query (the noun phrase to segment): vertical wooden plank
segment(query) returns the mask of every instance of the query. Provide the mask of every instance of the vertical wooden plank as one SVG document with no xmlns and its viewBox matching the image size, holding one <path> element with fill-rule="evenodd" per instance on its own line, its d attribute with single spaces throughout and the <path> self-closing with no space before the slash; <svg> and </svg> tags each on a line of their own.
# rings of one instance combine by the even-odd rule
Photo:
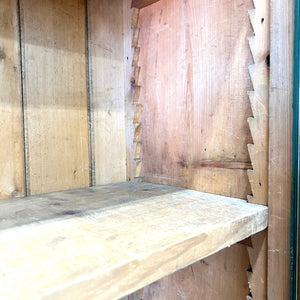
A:
<svg viewBox="0 0 300 300">
<path fill-rule="evenodd" d="M 140 77 L 141 93 L 140 98 L 143 105 L 142 124 L 143 160 L 145 180 L 184 186 L 201 190 L 240 198 L 250 194 L 250 188 L 245 167 L 236 166 L 237 163 L 247 164 L 250 160 L 246 144 L 253 142 L 246 119 L 252 115 L 247 93 L 252 87 L 248 67 L 252 59 L 247 39 L 252 33 L 247 10 L 253 7 L 252 0 L 235 2 L 225 1 L 177 1 L 163 0 L 140 11 L 140 60 L 141 72 Z"/>
<path fill-rule="evenodd" d="M 104 184 L 126 180 L 126 161 L 125 128 L 124 85 L 124 61 L 123 28 L 123 3 L 117 0 L 89 0 L 90 57 L 92 86 L 91 89 L 91 107 L 94 123 L 94 152 L 95 184 Z"/>
<path fill-rule="evenodd" d="M 254 0 L 255 8 L 249 11 L 250 20 L 253 28 L 254 34 L 249 37 L 249 44 L 255 63 L 249 66 L 249 70 L 253 86 L 253 91 L 249 92 L 249 97 L 252 109 L 253 117 L 248 118 L 248 122 L 253 140 L 253 144 L 249 144 L 248 148 L 252 164 L 252 169 L 248 171 L 248 175 L 251 186 L 252 193 L 248 197 L 248 202 L 257 204 L 268 205 L 268 175 L 269 133 L 269 65 L 270 41 L 270 11 L 269 0 Z M 251 247 L 247 247 L 251 264 L 251 268 L 248 272 L 250 292 L 249 299 L 258 299 L 262 300 L 267 299 L 267 229 L 265 231 L 251 237 L 252 243 Z"/>
<path fill-rule="evenodd" d="M 132 83 L 134 73 L 133 62 L 134 57 L 135 49 L 132 44 L 133 35 L 137 26 L 138 12 L 140 11 L 137 9 L 131 9 L 131 0 L 123 1 L 124 39 L 124 69 L 125 73 L 124 78 L 125 79 L 124 83 L 126 119 L 126 154 L 127 176 L 127 180 L 132 181 L 135 176 L 135 144 L 133 143 L 135 128 L 135 124 L 133 123 L 136 105 L 134 103 L 134 99 L 135 89 Z"/>
<path fill-rule="evenodd" d="M 87 117 L 87 100 L 85 42 L 85 9 L 84 0 L 68 0 L 64 1 L 54 0 L 37 1 L 33 0 L 21 0 L 23 21 L 22 35 L 24 62 L 24 89 L 25 111 L 27 172 L 28 182 L 28 193 L 34 194 L 74 188 L 85 187 L 89 185 L 88 122 Z"/>
<path fill-rule="evenodd" d="M 141 10 L 139 19 L 140 35 L 138 45 L 140 49 L 140 99 L 143 106 L 141 138 L 143 145 L 143 162 L 142 175 L 148 181 L 177 185 L 199 190 L 246 199 L 251 190 L 246 172 L 250 162 L 247 146 L 252 140 L 247 120 L 252 115 L 247 92 L 252 89 L 248 67 L 253 60 L 248 43 L 248 37 L 253 33 L 247 11 L 253 8 L 253 1 L 196 0 L 184 1 L 162 0 Z M 144 294 L 145 299 L 245 299 L 249 292 L 246 270 L 250 268 L 249 259 L 245 245 L 236 245 L 225 252 L 217 253 L 204 262 L 199 262 L 181 271 L 180 277 L 177 272 L 162 280 L 153 287 L 146 288 Z"/>
<path fill-rule="evenodd" d="M 271 34 L 270 97 L 270 117 L 269 121 L 270 129 L 270 136 L 269 143 L 270 147 L 269 158 L 269 224 L 268 247 L 268 299 L 289 299 L 290 258 L 289 235 L 291 200 L 292 149 L 292 108 L 293 76 L 293 46 L 294 24 L 294 1 L 276 0 L 271 0 Z"/>
<path fill-rule="evenodd" d="M 23 153 L 22 110 L 20 54 L 19 34 L 18 9 L 16 0 L 4 0 L 0 2 L 0 145 L 0 199 L 22 196 L 24 195 L 24 170 Z"/>
</svg>

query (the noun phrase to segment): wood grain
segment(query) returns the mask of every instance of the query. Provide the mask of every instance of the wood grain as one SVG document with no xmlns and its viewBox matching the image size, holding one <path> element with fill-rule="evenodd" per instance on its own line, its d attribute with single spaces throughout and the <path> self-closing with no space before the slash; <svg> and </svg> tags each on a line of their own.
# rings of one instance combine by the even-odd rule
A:
<svg viewBox="0 0 300 300">
<path fill-rule="evenodd" d="M 94 123 L 93 127 L 95 168 L 95 184 L 102 184 L 122 181 L 126 180 L 126 156 L 125 131 L 124 61 L 123 28 L 123 5 L 120 5 L 120 0 L 89 0 L 88 5 L 89 9 L 90 51 L 91 77 L 92 82 L 91 95 L 91 106 Z"/>
<path fill-rule="evenodd" d="M 0 41 L 0 145 L 0 199 L 22 196 L 25 192 L 24 185 L 24 166 L 23 153 L 22 108 L 21 83 L 20 50 L 18 15 L 17 0 L 5 0 L 0 2 L 0 26 L 1 30 Z"/>
<path fill-rule="evenodd" d="M 247 171 L 251 185 L 252 195 L 248 197 L 248 201 L 257 204 L 267 205 L 268 201 L 268 162 L 269 116 L 269 66 L 267 62 L 270 51 L 270 13 L 269 0 L 263 1 L 254 1 L 255 8 L 249 11 L 251 23 L 254 31 L 254 35 L 249 37 L 249 43 L 254 60 L 254 64 L 249 66 L 249 70 L 253 86 L 253 91 L 249 91 L 249 95 L 253 116 L 248 119 L 251 133 L 253 140 L 253 144 L 249 144 L 248 147 L 252 164 L 252 170 Z"/>
<path fill-rule="evenodd" d="M 140 98 L 143 105 L 141 139 L 143 151 L 143 165 L 141 174 L 146 181 L 182 186 L 203 191 L 246 199 L 251 192 L 247 170 L 231 168 L 238 162 L 244 167 L 250 162 L 247 145 L 253 141 L 246 119 L 252 115 L 247 92 L 252 89 L 248 66 L 253 61 L 248 43 L 248 37 L 253 33 L 247 11 L 253 7 L 252 1 L 209 1 L 203 0 L 180 1 L 162 0 L 141 10 L 139 19 L 140 35 L 138 45 L 141 49 L 139 54 L 140 76 Z M 239 270 L 240 266 L 247 266 L 242 275 L 237 277 L 228 269 L 223 271 L 227 282 L 236 282 L 233 286 L 222 284 L 218 270 L 225 262 L 221 252 L 211 258 L 209 266 L 205 267 L 199 261 L 192 269 L 207 275 L 197 275 L 201 284 L 201 294 L 194 284 L 189 295 L 190 299 L 224 299 L 223 295 L 230 295 L 229 299 L 239 300 L 249 294 L 248 282 L 246 272 L 250 264 L 246 248 L 242 245 L 226 256 L 227 263 L 232 265 L 234 269 Z M 174 273 L 166 282 L 176 282 L 177 290 L 187 289 Z M 167 299 L 172 299 L 174 283 L 163 291 L 156 291 Z M 210 289 L 210 283 L 216 281 L 216 289 Z M 204 162 L 214 162 L 209 166 Z M 189 269 L 185 269 L 188 278 Z"/>
<path fill-rule="evenodd" d="M 290 219 L 290 211 L 292 164 L 292 114 L 293 68 L 293 47 L 294 25 L 294 1 L 271 0 L 271 34 L 270 97 L 270 137 L 269 141 L 270 145 L 269 158 L 269 205 L 270 213 L 269 220 L 270 224 L 269 228 L 268 245 L 268 299 L 289 299 L 290 261 L 289 233 Z"/>
<path fill-rule="evenodd" d="M 265 205 L 268 205 L 268 166 L 269 144 L 269 67 L 268 63 L 270 50 L 270 8 L 268 0 L 262 1 L 254 0 L 255 8 L 249 11 L 250 18 L 254 33 L 249 39 L 250 48 L 254 59 L 254 64 L 249 66 L 249 70 L 253 86 L 253 91 L 249 92 L 249 97 L 253 114 L 248 120 L 251 133 L 253 140 L 253 144 L 249 144 L 248 148 L 252 164 L 251 170 L 248 170 L 248 174 L 252 193 L 248 197 L 248 202 Z M 267 298 L 267 230 L 251 238 L 251 245 L 248 249 L 251 265 L 251 271 L 248 272 L 249 278 L 249 285 L 251 293 L 248 299 L 257 299 L 262 300 Z"/>
<path fill-rule="evenodd" d="M 139 93 L 137 92 L 140 88 L 134 81 L 134 72 L 136 67 L 138 67 L 139 49 L 136 45 L 138 41 L 134 40 L 134 36 L 138 31 L 138 27 L 139 9 L 131 9 L 131 0 L 126 0 L 123 5 L 124 23 L 124 41 L 125 87 L 126 131 L 126 151 L 127 159 L 126 163 L 127 167 L 127 180 L 133 181 L 136 175 L 136 168 L 141 159 L 141 143 L 134 143 L 135 130 L 140 121 L 141 108 L 139 105 Z"/>
<path fill-rule="evenodd" d="M 266 207 L 247 203 L 242 200 L 173 187 L 145 183 L 139 184 L 126 182 L 117 184 L 63 192 L 11 201 L 7 200 L 0 201 L 1 226 L 0 236 L 1 274 L 0 288 L 3 299 L 89 299 L 112 299 L 119 298 L 192 263 L 210 255 L 266 228 L 268 219 L 268 211 Z"/>
<path fill-rule="evenodd" d="M 232 300 L 238 300 L 245 299 L 245 293 L 248 289 L 247 279 L 245 270 L 249 268 L 248 262 L 243 259 L 247 252 L 246 248 L 241 245 L 234 245 L 229 248 L 224 249 L 217 254 L 206 258 L 197 263 L 191 265 L 182 270 L 178 271 L 172 275 L 145 287 L 142 300 L 152 300 L 156 299 L 163 300 L 181 300 L 185 299 L 190 300 L 213 300 L 217 299 Z M 229 263 L 233 255 L 242 263 L 238 264 Z M 231 280 L 228 280 L 227 272 L 232 274 Z"/>
<path fill-rule="evenodd" d="M 21 12 L 23 21 L 22 32 L 22 39 L 24 63 L 24 88 L 26 139 L 27 189 L 29 194 L 34 194 L 74 188 L 89 186 L 89 164 L 86 73 L 85 42 L 85 6 L 83 0 L 68 0 L 64 1 L 54 0 L 39 1 L 31 0 L 21 0 Z"/>
<path fill-rule="evenodd" d="M 247 146 L 252 140 L 246 118 L 252 115 L 247 93 L 251 88 L 251 82 L 248 70 L 251 55 L 248 43 L 248 37 L 251 33 L 251 27 L 248 17 L 248 9 L 252 7 L 251 1 L 234 3 L 226 1 L 179 1 L 163 0 L 140 11 L 140 33 L 139 44 L 141 48 L 139 61 L 141 66 L 140 77 L 141 93 L 140 98 L 143 104 L 142 131 L 144 175 L 146 181 L 154 177 L 169 180 L 169 184 L 176 184 L 189 187 L 195 186 L 195 181 L 205 192 L 214 192 L 221 190 L 213 184 L 222 185 L 221 193 L 230 196 L 237 187 L 237 178 L 244 178 L 244 181 L 239 180 L 239 196 L 236 191 L 234 196 L 245 198 L 245 191 L 250 191 L 247 176 L 240 175 L 247 170 L 233 172 L 224 168 L 196 168 L 197 162 L 212 161 L 240 162 L 245 164 L 250 161 Z M 207 176 L 219 178 L 208 183 Z"/>
</svg>

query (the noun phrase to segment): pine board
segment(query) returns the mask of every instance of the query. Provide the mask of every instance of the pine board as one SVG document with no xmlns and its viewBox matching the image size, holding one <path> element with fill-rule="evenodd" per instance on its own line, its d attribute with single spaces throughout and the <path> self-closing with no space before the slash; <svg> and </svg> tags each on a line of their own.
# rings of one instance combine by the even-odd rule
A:
<svg viewBox="0 0 300 300">
<path fill-rule="evenodd" d="M 85 187 L 89 185 L 88 118 L 87 107 L 86 62 L 85 21 L 85 9 L 84 0 L 68 0 L 64 1 L 54 0 L 37 1 L 33 0 L 21 0 L 23 65 L 24 73 L 25 140 L 27 187 L 28 194 L 34 194 L 67 189 Z"/>
<path fill-rule="evenodd" d="M 268 211 L 266 207 L 247 203 L 242 200 L 168 186 L 124 182 L 116 184 L 30 197 L 14 201 L 4 200 L 0 203 L 0 232 L 1 278 L 0 285 L 1 297 L 5 299 L 100 299 L 114 299 L 122 297 L 144 286 L 250 236 L 266 228 L 268 220 Z"/>
<path fill-rule="evenodd" d="M 290 281 L 290 240 L 289 236 L 290 232 L 291 196 L 292 172 L 292 124 L 293 114 L 292 110 L 293 92 L 293 52 L 294 18 L 294 1 L 275 0 L 271 0 L 271 40 L 270 49 L 271 53 L 270 78 L 270 113 L 269 124 L 270 128 L 269 143 L 269 195 L 270 223 L 268 239 L 268 299 L 276 300 L 283 299 L 289 299 Z"/>
<path fill-rule="evenodd" d="M 0 26 L 1 30 L 0 43 L 0 145 L 0 199 L 11 198 L 21 196 L 25 194 L 24 177 L 23 142 L 22 107 L 21 84 L 20 50 L 19 35 L 18 9 L 16 0 L 4 0 L 0 2 Z"/>
<path fill-rule="evenodd" d="M 143 145 L 143 175 L 146 181 L 160 182 L 198 189 L 204 191 L 242 198 L 251 192 L 246 172 L 250 161 L 247 146 L 252 140 L 247 120 L 252 115 L 247 92 L 252 89 L 248 66 L 252 59 L 247 39 L 252 33 L 247 10 L 253 7 L 252 1 L 209 1 L 203 0 L 179 1 L 163 0 L 141 10 L 139 21 L 140 32 L 139 45 L 141 49 L 139 62 L 140 68 L 141 102 L 143 109 L 141 128 L 141 138 Z"/>
<path fill-rule="evenodd" d="M 140 128 L 140 137 L 142 144 L 142 175 L 146 181 L 181 186 L 207 192 L 246 199 L 251 192 L 247 171 L 251 164 L 247 146 L 252 140 L 247 120 L 252 114 L 247 92 L 253 89 L 248 68 L 253 61 L 248 42 L 248 37 L 253 34 L 247 10 L 254 8 L 252 1 L 209 1 L 203 0 L 180 1 L 163 0 L 140 10 L 139 25 L 140 29 L 138 44 L 140 48 L 139 62 L 140 70 L 139 84 L 141 88 L 139 97 L 143 108 L 142 120 Z M 197 284 L 201 281 L 201 294 L 195 284 L 188 295 L 192 299 L 224 299 L 222 295 L 230 295 L 230 299 L 239 300 L 247 296 L 249 292 L 246 270 L 250 267 L 249 257 L 243 245 L 228 253 L 226 259 L 238 273 L 238 278 L 228 268 L 223 272 L 228 282 L 236 281 L 234 286 L 223 284 L 219 274 L 220 265 L 225 265 L 223 253 L 218 253 L 211 258 L 209 266 L 205 266 L 199 262 L 193 268 L 196 272 Z M 173 294 L 173 284 L 157 292 L 162 299 L 171 299 Z M 184 284 L 175 274 L 164 282 L 176 282 L 177 290 L 186 290 Z M 209 283 L 217 280 L 215 291 L 210 288 Z M 239 266 L 247 266 L 243 271 Z M 189 268 L 185 270 L 188 277 Z"/>
<path fill-rule="evenodd" d="M 94 168 L 94 184 L 103 184 L 122 181 L 126 180 L 126 155 L 125 132 L 125 124 L 124 65 L 123 24 L 123 7 L 119 0 L 89 0 L 88 5 L 89 27 L 89 53 L 91 88 L 91 110 L 93 122 L 92 129 Z"/>
</svg>

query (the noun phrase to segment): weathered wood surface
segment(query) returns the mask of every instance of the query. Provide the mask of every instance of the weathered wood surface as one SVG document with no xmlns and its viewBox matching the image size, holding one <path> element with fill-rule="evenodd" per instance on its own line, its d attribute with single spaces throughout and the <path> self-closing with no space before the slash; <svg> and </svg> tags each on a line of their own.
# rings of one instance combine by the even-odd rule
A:
<svg viewBox="0 0 300 300">
<path fill-rule="evenodd" d="M 139 104 L 139 97 L 138 93 L 140 88 L 135 80 L 139 78 L 134 78 L 135 69 L 138 68 L 138 64 L 140 48 L 137 46 L 138 40 L 138 25 L 139 9 L 131 9 L 131 0 L 126 0 L 123 4 L 124 34 L 124 53 L 125 87 L 126 131 L 126 149 L 127 163 L 126 161 L 127 169 L 127 181 L 134 181 L 136 176 L 140 174 L 136 172 L 141 165 L 141 143 L 137 142 L 134 142 L 135 132 L 140 123 L 140 119 L 142 111 L 142 108 Z"/>
<path fill-rule="evenodd" d="M 249 11 L 250 18 L 254 33 L 249 39 L 249 43 L 255 64 L 249 65 L 249 70 L 253 86 L 253 91 L 249 92 L 249 97 L 253 114 L 253 117 L 248 118 L 248 122 L 253 140 L 253 144 L 249 144 L 248 148 L 252 164 L 251 170 L 248 170 L 248 175 L 251 186 L 252 195 L 248 195 L 248 201 L 252 203 L 266 205 L 268 204 L 268 171 L 269 139 L 269 70 L 270 38 L 270 9 L 269 0 L 254 0 L 255 8 Z M 267 299 L 267 230 L 253 237 L 251 245 L 248 249 L 251 265 L 251 271 L 248 271 L 249 279 L 250 294 L 249 299 L 257 299 L 262 300 Z"/>
<path fill-rule="evenodd" d="M 26 133 L 25 146 L 26 152 L 27 188 L 28 194 L 34 194 L 67 189 L 84 187 L 89 185 L 88 118 L 87 107 L 85 20 L 85 7 L 84 0 L 75 0 L 57 1 L 47 0 L 43 1 L 27 0 L 21 0 L 22 36 L 24 80 L 25 125 Z"/>
<path fill-rule="evenodd" d="M 0 204 L 0 250 L 1 260 L 0 291 L 2 299 L 97 299 L 112 299 L 119 298 L 192 263 L 210 255 L 266 228 L 268 216 L 268 211 L 266 207 L 247 203 L 242 200 L 168 186 L 124 182 L 110 185 L 30 197 L 14 201 L 4 200 Z"/>
<path fill-rule="evenodd" d="M 148 181 L 182 186 L 213 193 L 242 198 L 251 193 L 247 175 L 247 169 L 234 167 L 238 165 L 249 166 L 250 159 L 247 146 L 252 140 L 247 120 L 252 114 L 247 92 L 252 89 L 248 66 L 252 60 L 247 38 L 253 33 L 247 10 L 253 7 L 252 1 L 206 1 L 202 0 L 180 1 L 163 0 L 141 10 L 139 19 L 140 35 L 138 44 L 140 48 L 139 64 L 141 68 L 139 84 L 141 86 L 140 101 L 143 106 L 141 138 L 143 145 L 143 176 Z"/>
<path fill-rule="evenodd" d="M 249 20 L 248 10 L 253 8 L 253 1 L 216 1 L 196 0 L 182 1 L 162 0 L 141 10 L 139 20 L 140 29 L 138 43 L 140 50 L 139 60 L 140 72 L 140 100 L 143 105 L 141 132 L 136 135 L 141 138 L 143 162 L 141 176 L 145 176 L 145 181 L 176 185 L 218 194 L 246 199 L 251 192 L 246 168 L 251 166 L 247 146 L 252 140 L 247 120 L 252 114 L 248 94 L 252 87 L 248 67 L 253 61 L 247 38 L 254 33 Z M 190 299 L 224 299 L 223 295 L 230 295 L 229 300 L 239 300 L 246 297 L 249 293 L 246 271 L 250 266 L 249 258 L 246 248 L 239 246 L 230 254 L 219 253 L 210 259 L 209 265 L 205 266 L 199 262 L 199 266 L 192 266 L 196 272 L 197 282 L 201 282 L 201 293 L 194 287 L 189 294 Z M 223 270 L 226 281 L 236 283 L 232 286 L 223 283 L 218 271 L 225 257 L 228 264 L 233 265 L 238 275 L 231 272 L 229 268 Z M 174 285 L 158 292 L 160 299 L 170 299 L 174 294 L 172 290 Z M 177 291 L 185 289 L 184 285 L 175 274 L 164 282 L 176 282 Z M 212 281 L 218 281 L 213 290 L 210 286 Z M 247 266 L 243 271 L 239 266 Z M 186 271 L 187 277 L 190 271 L 187 267 Z"/>
<path fill-rule="evenodd" d="M 126 156 L 125 133 L 124 69 L 124 52 L 123 29 L 123 6 L 119 0 L 88 0 L 88 7 L 90 38 L 90 51 L 91 87 L 91 108 L 93 117 L 94 161 L 95 184 L 103 184 L 122 181 L 126 180 Z"/>
<path fill-rule="evenodd" d="M 271 26 L 270 93 L 270 116 L 269 123 L 270 127 L 269 152 L 269 204 L 270 214 L 269 219 L 270 225 L 268 239 L 268 299 L 276 300 L 283 299 L 289 299 L 290 269 L 290 251 L 289 236 L 291 200 L 292 166 L 292 117 L 293 69 L 293 47 L 294 25 L 294 1 L 275 0 L 271 0 Z"/>
<path fill-rule="evenodd" d="M 21 87 L 20 47 L 19 36 L 18 9 L 16 0 L 4 0 L 0 2 L 0 145 L 0 199 L 11 198 L 24 195 L 24 177 L 23 144 L 22 104 Z"/>
<path fill-rule="evenodd" d="M 215 255 L 206 258 L 197 263 L 191 265 L 182 270 L 180 270 L 170 276 L 167 276 L 161 280 L 154 283 L 144 288 L 143 297 L 139 299 L 148 300 L 208 300 L 222 299 L 225 300 L 239 299 L 240 300 L 245 299 L 244 291 L 248 289 L 247 276 L 245 270 L 249 268 L 248 262 L 242 258 L 248 253 L 244 245 L 236 244 L 219 252 Z M 239 264 L 230 263 L 232 256 L 235 256 L 236 260 L 240 262 Z M 215 274 L 215 279 L 212 281 L 210 273 Z M 227 274 L 232 274 L 229 281 Z"/>
</svg>

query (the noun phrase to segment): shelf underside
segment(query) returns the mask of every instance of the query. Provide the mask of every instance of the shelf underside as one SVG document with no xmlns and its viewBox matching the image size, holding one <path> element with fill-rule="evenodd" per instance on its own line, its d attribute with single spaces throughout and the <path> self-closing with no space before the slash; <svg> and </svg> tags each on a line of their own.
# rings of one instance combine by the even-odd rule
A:
<svg viewBox="0 0 300 300">
<path fill-rule="evenodd" d="M 192 263 L 210 255 L 266 228 L 268 217 L 267 207 L 247 203 L 247 201 L 173 187 L 146 183 L 137 183 L 125 182 L 121 183 L 82 189 L 52 193 L 44 195 L 11 200 L 0 201 L 0 296 L 5 299 L 117 299 Z"/>
</svg>

